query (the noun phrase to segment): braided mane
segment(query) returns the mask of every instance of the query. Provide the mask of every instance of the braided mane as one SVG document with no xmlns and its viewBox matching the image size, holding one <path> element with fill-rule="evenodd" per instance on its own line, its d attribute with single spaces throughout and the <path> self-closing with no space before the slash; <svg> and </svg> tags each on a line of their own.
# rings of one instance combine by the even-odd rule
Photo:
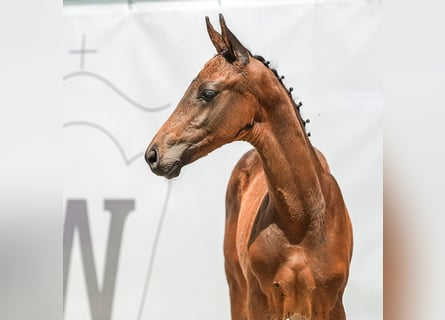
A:
<svg viewBox="0 0 445 320">
<path fill-rule="evenodd" d="M 303 104 L 300 100 L 297 104 L 294 100 L 292 94 L 293 88 L 291 87 L 288 88 L 284 85 L 283 80 L 285 77 L 284 75 L 280 76 L 277 71 L 276 69 L 270 67 L 270 61 L 268 61 L 263 57 L 259 55 L 252 55 L 255 59 L 263 63 L 266 67 L 272 71 L 281 84 L 288 94 L 291 99 L 293 105 L 298 119 L 300 120 L 303 125 L 303 126 L 308 137 L 310 137 L 311 133 L 306 131 L 306 124 L 310 122 L 310 120 L 309 119 L 303 120 L 300 110 Z"/>
</svg>

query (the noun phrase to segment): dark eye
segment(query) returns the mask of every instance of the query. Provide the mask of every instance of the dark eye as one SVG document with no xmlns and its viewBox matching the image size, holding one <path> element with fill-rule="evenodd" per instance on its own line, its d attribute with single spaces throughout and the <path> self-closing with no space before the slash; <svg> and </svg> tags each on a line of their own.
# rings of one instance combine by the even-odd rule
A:
<svg viewBox="0 0 445 320">
<path fill-rule="evenodd" d="M 216 97 L 216 95 L 219 93 L 215 91 L 210 89 L 205 89 L 200 93 L 199 98 L 201 98 L 205 100 L 205 101 L 209 101 Z"/>
</svg>

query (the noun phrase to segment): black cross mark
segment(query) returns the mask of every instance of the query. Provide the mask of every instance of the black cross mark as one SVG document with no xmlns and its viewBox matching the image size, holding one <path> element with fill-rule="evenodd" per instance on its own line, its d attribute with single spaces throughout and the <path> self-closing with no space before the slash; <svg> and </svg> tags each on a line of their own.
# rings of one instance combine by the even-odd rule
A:
<svg viewBox="0 0 445 320">
<path fill-rule="evenodd" d="M 97 53 L 97 50 L 91 49 L 87 49 L 85 48 L 86 44 L 86 34 L 83 34 L 82 37 L 81 48 L 79 49 L 70 50 L 69 52 L 72 54 L 80 54 L 80 69 L 82 69 L 84 68 L 85 60 L 85 54 L 96 53 Z"/>
</svg>

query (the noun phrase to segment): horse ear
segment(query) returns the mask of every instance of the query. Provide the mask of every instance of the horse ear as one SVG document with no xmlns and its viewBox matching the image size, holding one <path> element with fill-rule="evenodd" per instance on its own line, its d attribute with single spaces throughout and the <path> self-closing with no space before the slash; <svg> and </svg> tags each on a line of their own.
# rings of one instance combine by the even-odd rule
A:
<svg viewBox="0 0 445 320">
<path fill-rule="evenodd" d="M 232 62 L 236 60 L 240 62 L 244 65 L 246 65 L 250 62 L 249 52 L 240 42 L 227 26 L 224 19 L 223 15 L 219 13 L 219 18 L 221 27 L 222 35 L 222 39 L 228 48 L 228 52 L 226 58 Z"/>
<path fill-rule="evenodd" d="M 221 35 L 215 30 L 210 22 L 208 15 L 204 18 L 206 19 L 207 30 L 210 38 L 217 51 L 218 54 L 224 54 L 229 51 L 229 50 L 223 40 Z"/>
</svg>

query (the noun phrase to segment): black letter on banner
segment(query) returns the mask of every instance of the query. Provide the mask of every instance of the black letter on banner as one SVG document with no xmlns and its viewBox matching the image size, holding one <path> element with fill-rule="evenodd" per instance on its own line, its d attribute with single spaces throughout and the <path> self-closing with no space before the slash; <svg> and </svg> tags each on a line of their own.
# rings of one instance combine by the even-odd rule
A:
<svg viewBox="0 0 445 320">
<path fill-rule="evenodd" d="M 88 294 L 91 314 L 93 320 L 110 320 L 111 316 L 114 294 L 122 235 L 124 224 L 128 214 L 135 209 L 135 200 L 105 200 L 104 208 L 110 212 L 111 216 L 107 248 L 102 291 L 99 287 L 92 247 L 92 243 L 87 210 L 86 200 L 68 200 L 65 221 L 63 239 L 64 250 L 63 259 L 63 282 L 64 288 L 63 296 L 65 305 L 67 281 L 69 273 L 71 254 L 74 235 L 74 230 L 78 229 L 84 271 Z"/>
</svg>

